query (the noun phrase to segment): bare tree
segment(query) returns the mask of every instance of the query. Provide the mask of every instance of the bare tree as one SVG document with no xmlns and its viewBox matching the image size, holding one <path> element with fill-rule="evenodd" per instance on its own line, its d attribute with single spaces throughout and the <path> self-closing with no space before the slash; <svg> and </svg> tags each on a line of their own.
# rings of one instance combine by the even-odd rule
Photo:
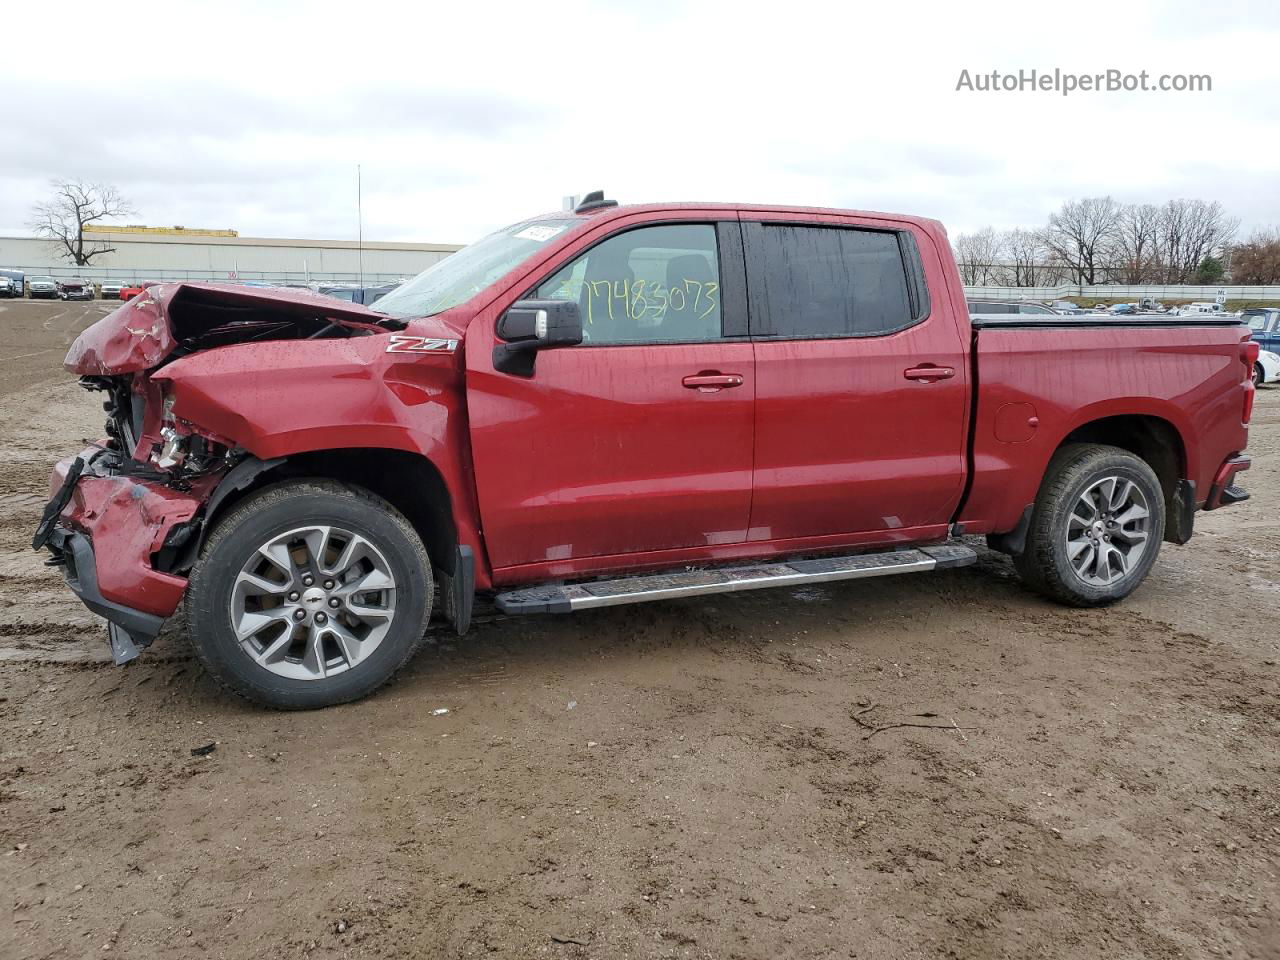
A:
<svg viewBox="0 0 1280 960">
<path fill-rule="evenodd" d="M 1070 268 L 1076 283 L 1094 284 L 1109 261 L 1116 238 L 1116 231 L 1121 208 L 1110 196 L 1067 201 L 1058 212 L 1051 214 L 1044 238 L 1051 253 Z"/>
<path fill-rule="evenodd" d="M 1038 232 L 1021 228 L 1016 228 L 1005 233 L 1001 245 L 1007 259 L 1007 269 L 1012 286 L 1033 287 L 1049 280 L 1050 269 L 1045 262 L 1048 258 L 1048 252 L 1043 236 Z"/>
<path fill-rule="evenodd" d="M 1238 229 L 1239 221 L 1227 215 L 1219 202 L 1181 199 L 1169 201 L 1162 207 L 1159 228 L 1160 255 L 1165 267 L 1166 277 L 1165 282 L 1178 284 L 1191 283 L 1205 258 L 1222 252 Z"/>
<path fill-rule="evenodd" d="M 957 237 L 954 245 L 954 255 L 964 284 L 970 286 L 990 285 L 997 282 L 997 262 L 1000 257 L 999 238 L 992 228 L 988 227 L 973 234 L 962 234 Z"/>
<path fill-rule="evenodd" d="M 1115 261 L 1112 267 L 1115 279 L 1127 284 L 1138 284 L 1161 280 L 1161 208 L 1153 204 L 1130 204 L 1122 207 L 1117 221 L 1114 250 Z"/>
<path fill-rule="evenodd" d="M 114 186 L 75 180 L 52 180 L 53 196 L 49 201 L 34 205 L 30 225 L 37 235 L 49 239 L 58 249 L 59 255 L 79 266 L 88 265 L 93 258 L 109 252 L 114 252 L 115 248 L 85 240 L 84 232 L 101 219 L 125 216 L 133 211 Z"/>
<path fill-rule="evenodd" d="M 1230 257 L 1231 279 L 1233 283 L 1266 285 L 1280 283 L 1280 230 L 1274 229 L 1267 231 L 1257 231 L 1244 243 L 1233 248 Z"/>
</svg>

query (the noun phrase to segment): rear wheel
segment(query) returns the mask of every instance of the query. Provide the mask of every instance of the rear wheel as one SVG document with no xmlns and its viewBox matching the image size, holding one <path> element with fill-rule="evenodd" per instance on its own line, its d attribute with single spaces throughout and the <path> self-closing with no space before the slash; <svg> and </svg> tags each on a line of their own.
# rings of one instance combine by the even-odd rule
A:
<svg viewBox="0 0 1280 960">
<path fill-rule="evenodd" d="M 284 709 L 309 709 L 362 698 L 390 679 L 421 646 L 432 603 L 433 584 L 428 556 L 413 527 L 388 503 L 362 488 L 321 480 L 280 483 L 249 497 L 217 524 L 191 574 L 187 600 L 188 628 L 197 654 L 211 673 L 232 691 L 264 705 Z"/>
<path fill-rule="evenodd" d="M 1164 530 L 1165 511 L 1163 495 L 1158 479 L 1147 462 L 1122 449 L 1103 445 L 1074 444 L 1063 448 L 1051 461 L 1034 508 L 1024 551 L 1015 560 L 1015 567 L 1030 587 L 1060 602 L 1077 606 L 1100 606 L 1127 596 L 1144 580 L 1157 557 Z"/>
<path fill-rule="evenodd" d="M 1253 381 L 1256 386 L 1261 387 L 1265 381 L 1265 371 L 1260 363 L 1255 362 L 1253 366 Z"/>
</svg>

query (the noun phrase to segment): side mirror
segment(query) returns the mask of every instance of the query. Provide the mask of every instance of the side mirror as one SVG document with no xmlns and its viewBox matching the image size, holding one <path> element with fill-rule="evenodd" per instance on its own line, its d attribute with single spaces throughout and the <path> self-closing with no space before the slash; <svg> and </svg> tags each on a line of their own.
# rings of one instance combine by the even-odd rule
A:
<svg viewBox="0 0 1280 960">
<path fill-rule="evenodd" d="M 539 350 L 579 344 L 584 337 L 579 305 L 575 300 L 519 300 L 499 317 L 496 326 L 496 336 L 505 342 L 494 347 L 493 360 L 495 369 L 518 376 L 529 377 L 533 375 L 535 355 Z"/>
</svg>

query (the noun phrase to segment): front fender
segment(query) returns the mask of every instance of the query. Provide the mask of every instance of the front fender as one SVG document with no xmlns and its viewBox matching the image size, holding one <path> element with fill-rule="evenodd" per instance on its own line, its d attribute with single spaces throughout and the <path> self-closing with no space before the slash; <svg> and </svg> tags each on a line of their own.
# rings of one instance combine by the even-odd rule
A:
<svg viewBox="0 0 1280 960">
<path fill-rule="evenodd" d="M 264 461 L 303 452 L 346 447 L 383 447 L 406 450 L 436 459 L 451 442 L 452 419 L 462 414 L 462 373 L 453 354 L 402 355 L 386 353 L 387 340 L 378 336 L 335 340 L 287 341 L 233 345 L 175 360 L 152 375 L 162 386 L 173 416 L 233 442 Z"/>
<path fill-rule="evenodd" d="M 228 441 L 264 461 L 332 450 L 380 448 L 414 453 L 430 461 L 440 474 L 450 498 L 459 541 L 483 557 L 471 475 L 463 373 L 458 355 L 451 350 L 401 352 L 389 348 L 389 338 L 369 336 L 330 340 L 276 342 L 228 346 L 180 358 L 155 372 L 172 415 L 195 429 Z"/>
</svg>

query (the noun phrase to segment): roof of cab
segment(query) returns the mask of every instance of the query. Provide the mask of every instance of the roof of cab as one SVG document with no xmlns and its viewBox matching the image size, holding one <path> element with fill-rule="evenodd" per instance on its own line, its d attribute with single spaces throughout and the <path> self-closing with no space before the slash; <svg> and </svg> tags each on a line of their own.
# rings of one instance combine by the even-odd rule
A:
<svg viewBox="0 0 1280 960">
<path fill-rule="evenodd" d="M 677 213 L 687 210 L 708 211 L 722 211 L 744 215 L 755 213 L 794 214 L 800 217 L 819 215 L 832 215 L 903 222 L 941 231 L 945 236 L 945 227 L 935 219 L 913 215 L 850 209 L 810 206 L 708 202 L 659 202 L 599 207 L 579 212 L 562 210 L 547 213 L 531 219 L 570 219 L 606 221 L 643 213 Z"/>
</svg>

